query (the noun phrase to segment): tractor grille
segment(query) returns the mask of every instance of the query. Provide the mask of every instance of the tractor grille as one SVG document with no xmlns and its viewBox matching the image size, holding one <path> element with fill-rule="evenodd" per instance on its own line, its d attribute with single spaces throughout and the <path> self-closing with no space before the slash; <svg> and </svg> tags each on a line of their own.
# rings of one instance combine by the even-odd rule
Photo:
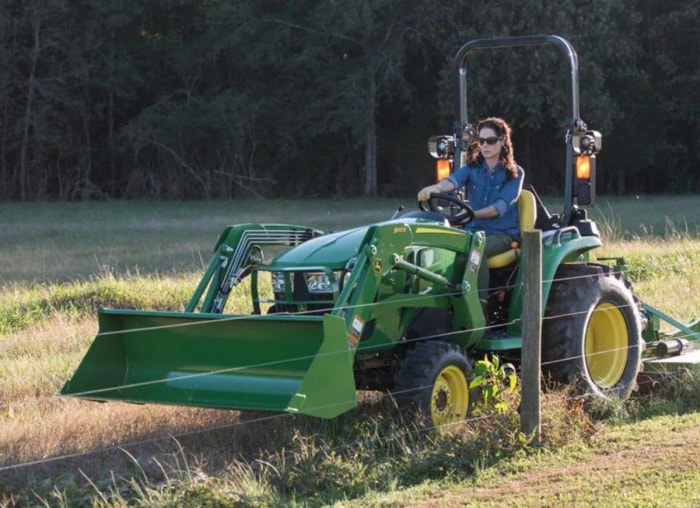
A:
<svg viewBox="0 0 700 508">
<path fill-rule="evenodd" d="M 322 315 L 332 310 L 334 303 L 331 294 L 309 294 L 308 292 L 304 295 L 297 295 L 295 291 L 294 301 L 285 300 L 285 295 L 282 293 L 274 293 L 274 312 L 279 313 L 302 313 L 306 315 Z"/>
</svg>

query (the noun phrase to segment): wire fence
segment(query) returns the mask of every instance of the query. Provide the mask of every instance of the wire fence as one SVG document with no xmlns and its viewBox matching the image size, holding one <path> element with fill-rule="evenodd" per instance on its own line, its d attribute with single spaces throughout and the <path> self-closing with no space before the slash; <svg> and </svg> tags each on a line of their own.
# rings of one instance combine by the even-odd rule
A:
<svg viewBox="0 0 700 508">
<path fill-rule="evenodd" d="M 228 424 L 189 431 L 177 434 L 171 434 L 75 453 L 53 456 L 25 462 L 0 466 L 0 472 L 13 470 L 97 454 L 120 450 L 213 431 L 229 429 L 246 425 L 255 425 L 267 421 L 292 417 L 295 414 L 282 412 Z M 223 374 L 232 374 L 242 370 L 264 368 L 286 363 L 312 359 L 321 356 L 347 354 L 346 350 L 316 355 L 309 355 L 268 362 L 264 362 L 229 368 L 209 370 L 176 377 L 170 377 L 79 392 L 70 396 L 90 398 L 104 392 L 120 389 L 138 388 L 143 386 Z M 413 342 L 441 339 L 449 342 L 451 335 L 469 333 L 486 332 L 495 327 L 500 328 L 518 323 L 519 318 L 508 322 L 495 325 L 424 336 L 403 340 L 402 344 L 409 345 Z M 194 322 L 179 323 L 125 330 L 100 332 L 97 336 L 122 335 L 168 329 L 203 326 L 211 322 L 206 319 Z M 595 353 L 585 353 L 542 362 L 540 367 L 550 367 L 559 362 L 581 361 L 596 354 L 604 355 L 614 351 L 637 348 L 641 345 L 632 344 L 627 347 L 596 351 Z M 445 425 L 468 424 L 493 418 L 497 415 L 468 416 L 465 420 Z M 551 320 L 588 313 L 592 309 L 585 309 L 578 312 L 554 315 L 545 314 L 543 320 Z M 394 397 L 412 391 L 421 391 L 432 387 L 424 384 L 402 392 L 394 391 L 384 396 Z M 252 319 L 248 314 L 244 316 L 227 316 L 217 317 L 217 322 L 235 321 L 241 319 Z M 553 279 L 542 283 L 551 283 L 590 277 L 590 274 L 581 276 Z M 406 429 L 405 432 L 428 432 L 437 428 L 426 424 L 419 429 Z M 380 301 L 366 304 L 349 306 L 340 311 L 347 311 L 366 306 L 382 305 Z M 310 314 L 317 314 L 318 310 L 284 314 L 291 316 L 302 316 Z M 336 405 L 345 406 L 349 403 L 355 403 L 356 399 L 336 402 L 328 407 Z M 639 387 L 656 382 L 651 379 L 638 380 Z M 680 379 L 681 372 L 669 374 L 668 380 Z M 514 285 L 491 289 L 495 291 L 512 290 Z M 582 398 L 578 395 L 571 395 L 564 399 L 568 402 Z M 694 338 L 677 333 L 674 338 L 685 338 L 692 342 Z M 614 388 L 601 389 L 601 393 L 614 392 Z M 455 292 L 447 296 L 458 296 L 462 292 Z M 340 447 L 354 446 L 351 442 Z M 415 304 L 415 295 L 409 299 Z M 639 303 L 635 302 L 631 306 L 637 307 Z M 399 300 L 392 302 L 400 304 Z M 265 315 L 258 318 L 264 319 Z"/>
</svg>

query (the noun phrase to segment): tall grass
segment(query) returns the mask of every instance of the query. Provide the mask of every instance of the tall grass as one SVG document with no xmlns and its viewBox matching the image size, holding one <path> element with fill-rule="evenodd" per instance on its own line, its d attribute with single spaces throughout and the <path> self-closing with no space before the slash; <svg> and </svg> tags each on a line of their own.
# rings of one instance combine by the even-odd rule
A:
<svg viewBox="0 0 700 508">
<path fill-rule="evenodd" d="M 471 423 L 456 425 L 448 432 L 434 433 L 415 427 L 412 421 L 402 420 L 387 400 L 362 407 L 359 414 L 342 416 L 336 421 L 315 420 L 303 417 L 289 417 L 257 423 L 258 429 L 265 432 L 249 436 L 248 449 L 260 449 L 257 457 L 229 459 L 225 468 L 212 475 L 206 463 L 187 453 L 178 439 L 170 441 L 172 452 L 146 467 L 131 453 L 124 453 L 132 462 L 135 474 L 113 479 L 106 484 L 73 476 L 62 478 L 57 485 L 36 491 L 43 500 L 53 498 L 68 506 L 91 500 L 107 506 L 170 506 L 183 504 L 190 506 L 227 506 L 241 504 L 247 506 L 323 506 L 368 496 L 376 492 L 395 493 L 426 481 L 444 480 L 447 476 L 456 481 L 466 478 L 500 460 L 526 450 L 527 439 L 521 435 L 512 409 L 505 415 L 483 417 Z"/>
<path fill-rule="evenodd" d="M 595 206 L 588 210 L 589 217 L 595 220 L 606 242 L 613 242 L 629 240 L 646 241 L 657 241 L 684 238 L 700 238 L 700 196 L 689 195 L 670 196 L 599 197 Z"/>
<path fill-rule="evenodd" d="M 148 468 L 130 452 L 122 452 L 133 465 L 133 473 L 101 483 L 76 476 L 62 477 L 56 486 L 35 491 L 43 499 L 54 499 L 67 506 L 90 501 L 101 506 L 317 506 L 346 505 L 361 506 L 411 503 L 420 485 L 437 485 L 442 492 L 450 485 L 462 485 L 460 493 L 484 476 L 500 483 L 504 474 L 535 466 L 545 456 L 567 448 L 576 455 L 588 445 L 594 445 L 606 423 L 594 418 L 609 418 L 613 412 L 618 426 L 646 418 L 652 414 L 676 414 L 661 405 L 670 400 L 658 393 L 652 401 L 606 402 L 607 407 L 598 406 L 585 410 L 582 399 L 571 399 L 561 392 L 545 394 L 543 404 L 543 447 L 528 447 L 528 438 L 520 433 L 515 398 L 506 412 L 486 411 L 483 417 L 469 419 L 440 433 L 414 426 L 413 420 L 404 420 L 387 399 L 362 406 L 355 415 L 344 415 L 333 421 L 316 420 L 303 417 L 274 418 L 255 423 L 259 433 L 247 435 L 247 449 L 259 452 L 229 459 L 224 468 L 212 472 L 206 460 L 186 452 L 179 440 L 172 439 L 171 453 L 153 461 Z M 700 384 L 697 377 L 677 380 L 672 389 L 693 390 L 683 412 L 700 410 Z M 604 493 L 596 499 L 612 501 L 617 496 Z M 661 432 L 668 423 L 662 421 L 659 425 Z M 233 433 L 244 431 L 234 427 Z M 608 445 L 603 452 L 611 453 Z"/>
<path fill-rule="evenodd" d="M 200 275 L 199 273 L 186 273 L 165 276 L 153 275 L 140 276 L 136 274 L 117 278 L 111 271 L 103 271 L 103 275 L 92 277 L 88 280 L 57 284 L 40 283 L 27 285 L 13 284 L 6 286 L 0 290 L 3 300 L 0 310 L 0 333 L 7 333 L 23 329 L 55 315 L 78 317 L 93 316 L 99 307 L 154 309 L 165 310 L 183 310 L 191 295 Z"/>
</svg>

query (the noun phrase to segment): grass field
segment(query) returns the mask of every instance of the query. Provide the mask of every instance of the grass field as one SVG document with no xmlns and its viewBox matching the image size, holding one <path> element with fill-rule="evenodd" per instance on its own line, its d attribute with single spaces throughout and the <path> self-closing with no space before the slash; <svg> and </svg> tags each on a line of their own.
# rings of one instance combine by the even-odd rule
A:
<svg viewBox="0 0 700 508">
<path fill-rule="evenodd" d="M 266 201 L 158 203 L 126 202 L 82 203 L 0 203 L 0 236 L 3 240 L 0 252 L 0 284 L 43 282 L 62 282 L 88 278 L 106 271 L 117 274 L 136 273 L 142 274 L 199 271 L 208 259 L 214 244 L 224 226 L 235 223 L 258 222 L 296 224 L 327 230 L 337 230 L 389 218 L 401 203 L 409 210 L 416 207 L 413 197 L 401 200 L 289 201 L 284 200 Z M 698 238 L 700 234 L 700 196 L 646 197 L 617 198 L 598 197 L 596 208 L 590 209 L 590 216 L 596 220 L 610 242 L 639 239 L 644 245 L 681 237 Z M 551 213 L 560 213 L 559 201 L 544 199 Z"/>
<path fill-rule="evenodd" d="M 467 494 L 481 505 L 528 505 L 588 504 L 621 505 L 640 499 L 642 505 L 700 503 L 699 483 L 700 447 L 697 395 L 686 395 L 683 402 L 663 400 L 643 401 L 605 411 L 624 424 L 611 427 L 591 419 L 572 402 L 550 397 L 547 447 L 536 452 L 523 447 L 509 422 L 471 423 L 448 438 L 409 433 L 391 418 L 392 409 L 368 394 L 360 411 L 331 422 L 295 417 L 173 407 L 98 404 L 54 396 L 84 355 L 96 332 L 95 310 L 99 305 L 180 310 L 189 298 L 221 229 L 228 224 L 250 222 L 290 223 L 334 230 L 390 217 L 399 202 L 384 200 L 266 201 L 211 203 L 152 203 L 0 204 L 0 342 L 0 503 L 67 505 L 82 503 L 163 505 L 178 504 L 247 505 L 432 505 L 462 504 Z M 598 255 L 627 257 L 638 296 L 684 322 L 700 316 L 696 277 L 700 264 L 700 196 L 649 197 L 601 199 L 591 212 L 604 234 L 605 246 Z M 316 476 L 332 487 L 327 491 L 309 479 Z M 550 488 L 534 478 L 550 478 L 559 488 Z M 122 487 L 108 499 L 104 493 L 117 483 Z M 128 473 L 140 481 L 115 483 Z M 494 428 L 500 428 L 502 440 L 491 439 Z M 594 476 L 595 481 L 575 480 L 582 475 Z M 506 483 L 495 471 L 507 473 Z M 649 487 L 640 493 L 639 482 Z"/>
</svg>

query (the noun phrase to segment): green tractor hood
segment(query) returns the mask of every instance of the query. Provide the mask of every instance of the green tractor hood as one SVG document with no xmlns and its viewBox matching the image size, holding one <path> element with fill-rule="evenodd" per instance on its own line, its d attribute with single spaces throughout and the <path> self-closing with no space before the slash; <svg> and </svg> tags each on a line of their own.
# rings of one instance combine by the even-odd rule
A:
<svg viewBox="0 0 700 508">
<path fill-rule="evenodd" d="M 331 269 L 340 269 L 344 268 L 348 260 L 358 255 L 361 244 L 368 231 L 369 227 L 360 227 L 355 229 L 329 234 L 314 238 L 303 243 L 277 257 L 269 266 L 273 267 L 286 268 L 300 266 L 325 266 Z"/>
</svg>

